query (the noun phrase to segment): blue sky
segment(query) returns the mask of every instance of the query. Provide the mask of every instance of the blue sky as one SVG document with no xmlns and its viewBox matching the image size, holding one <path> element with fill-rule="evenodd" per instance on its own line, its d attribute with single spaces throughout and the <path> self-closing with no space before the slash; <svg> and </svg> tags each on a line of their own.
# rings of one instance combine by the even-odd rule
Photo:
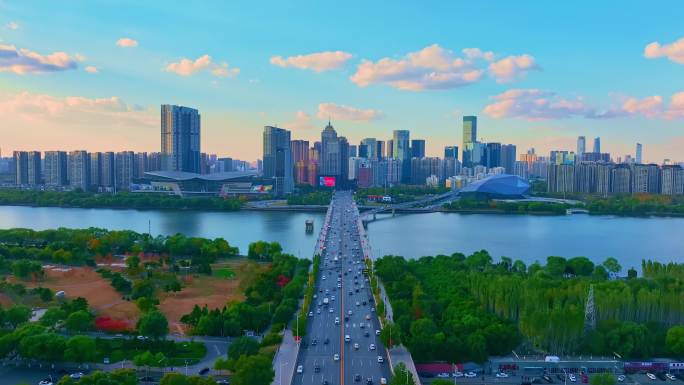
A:
<svg viewBox="0 0 684 385">
<path fill-rule="evenodd" d="M 485 140 L 515 143 L 521 152 L 531 146 L 544 153 L 552 149 L 573 149 L 577 135 L 602 136 L 603 147 L 617 156 L 634 152 L 634 142 L 643 142 L 645 159 L 660 163 L 664 157 L 684 161 L 684 49 L 683 3 L 674 0 L 651 3 L 640 1 L 499 1 L 385 2 L 347 1 L 324 5 L 321 1 L 202 2 L 158 1 L 0 1 L 0 112 L 5 122 L 0 125 L 0 146 L 5 154 L 15 149 L 159 150 L 159 104 L 166 103 L 187 105 L 201 109 L 204 151 L 252 160 L 260 156 L 262 126 L 273 123 L 293 130 L 293 137 L 315 140 L 330 115 L 339 133 L 356 142 L 365 137 L 389 138 L 393 129 L 410 129 L 413 137 L 428 140 L 428 154 L 439 155 L 444 145 L 460 144 L 462 114 L 479 115 L 480 136 Z"/>
</svg>

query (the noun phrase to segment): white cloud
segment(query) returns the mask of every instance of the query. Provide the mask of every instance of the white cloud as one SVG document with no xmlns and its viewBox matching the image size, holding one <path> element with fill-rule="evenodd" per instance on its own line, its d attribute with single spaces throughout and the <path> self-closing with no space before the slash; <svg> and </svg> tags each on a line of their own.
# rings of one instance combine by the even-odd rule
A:
<svg viewBox="0 0 684 385">
<path fill-rule="evenodd" d="M 663 100 L 661 96 L 656 95 L 640 99 L 631 97 L 624 101 L 622 105 L 622 109 L 625 113 L 633 115 L 641 115 L 652 118 L 662 115 L 663 105 Z"/>
<path fill-rule="evenodd" d="M 99 72 L 97 67 L 93 66 L 87 66 L 86 68 L 85 66 L 85 71 L 91 73 L 97 73 Z"/>
<path fill-rule="evenodd" d="M 684 119 L 684 92 L 679 92 L 671 95 L 670 103 L 664 113 L 664 117 L 667 119 Z"/>
<path fill-rule="evenodd" d="M 471 62 L 454 56 L 452 52 L 434 44 L 419 51 L 410 53 L 401 59 L 382 58 L 376 62 L 365 60 L 357 66 L 357 71 L 351 76 L 351 80 L 362 88 L 372 84 L 386 84 L 398 89 L 416 91 L 428 89 L 449 89 L 464 86 L 476 82 L 481 78 L 482 70 L 475 67 Z"/>
<path fill-rule="evenodd" d="M 363 121 L 370 121 L 380 119 L 384 117 L 384 113 L 382 111 L 371 109 L 360 109 L 344 105 L 339 105 L 332 103 L 321 103 L 318 107 L 317 117 L 321 119 L 326 119 L 330 118 L 336 120 Z"/>
<path fill-rule="evenodd" d="M 16 22 L 12 21 L 8 23 L 4 26 L 4 28 L 10 30 L 15 30 L 19 29 L 19 24 Z"/>
<path fill-rule="evenodd" d="M 88 59 L 87 58 L 86 56 L 79 53 L 75 53 L 74 56 L 75 60 L 80 61 L 78 62 L 83 62 Z"/>
<path fill-rule="evenodd" d="M 121 38 L 117 40 L 116 45 L 120 47 L 128 48 L 137 47 L 138 45 L 138 41 L 130 38 L 124 37 L 126 38 Z"/>
<path fill-rule="evenodd" d="M 527 72 L 540 69 L 535 62 L 534 56 L 526 55 L 514 56 L 509 56 L 498 61 L 491 63 L 489 67 L 490 72 L 499 83 L 506 83 L 526 76 Z"/>
<path fill-rule="evenodd" d="M 35 73 L 54 72 L 74 69 L 78 67 L 74 59 L 64 52 L 56 52 L 46 55 L 42 55 L 38 53 L 24 48 L 18 49 L 13 45 L 6 45 L 0 44 L 0 72 L 12 72 L 16 74 L 26 74 Z"/>
<path fill-rule="evenodd" d="M 168 64 L 165 68 L 166 71 L 182 76 L 189 76 L 194 74 L 203 70 L 209 70 L 214 76 L 223 77 L 233 77 L 240 73 L 240 68 L 230 68 L 228 64 L 224 62 L 218 64 L 214 64 L 211 57 L 205 54 L 206 55 L 201 56 L 194 60 L 182 57 L 180 61 Z"/>
<path fill-rule="evenodd" d="M 284 58 L 281 56 L 274 56 L 270 58 L 270 63 L 277 66 L 284 67 L 293 67 L 303 69 L 312 70 L 316 72 L 321 72 L 336 69 L 340 67 L 349 60 L 352 56 L 351 54 L 343 51 L 327 51 L 323 52 L 315 53 L 304 55 L 291 56 Z"/>
<path fill-rule="evenodd" d="M 478 48 L 466 48 L 462 50 L 462 51 L 468 59 L 483 59 L 487 61 L 493 61 L 496 55 L 491 51 L 483 51 Z"/>
<path fill-rule="evenodd" d="M 482 112 L 494 118 L 521 118 L 531 120 L 556 119 L 560 119 L 586 115 L 590 110 L 580 98 L 572 100 L 559 97 L 552 92 L 535 89 L 512 89 L 491 98 L 495 100 L 495 102 L 486 106 Z"/>
<path fill-rule="evenodd" d="M 670 60 L 679 64 L 684 64 L 684 36 L 678 40 L 672 43 L 662 45 L 658 42 L 653 42 L 647 45 L 644 50 L 644 55 L 646 58 L 653 59 L 662 57 L 666 57 Z"/>
<path fill-rule="evenodd" d="M 305 112 L 300 110 L 295 113 L 294 120 L 285 124 L 284 127 L 294 130 L 301 130 L 299 131 L 308 130 L 313 130 L 315 127 L 311 120 L 311 116 Z"/>
</svg>

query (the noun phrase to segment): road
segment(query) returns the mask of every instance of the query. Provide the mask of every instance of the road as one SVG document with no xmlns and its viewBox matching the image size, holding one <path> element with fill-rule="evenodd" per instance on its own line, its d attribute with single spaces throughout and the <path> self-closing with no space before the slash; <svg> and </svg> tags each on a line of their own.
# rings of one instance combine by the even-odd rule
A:
<svg viewBox="0 0 684 385">
<path fill-rule="evenodd" d="M 297 366 L 301 366 L 301 374 L 298 369 L 292 382 L 293 385 L 319 385 L 370 384 L 380 384 L 380 378 L 390 379 L 390 372 L 385 349 L 378 337 L 380 326 L 375 311 L 369 284 L 363 273 L 364 264 L 358 227 L 358 210 L 354 204 L 350 191 L 337 191 L 331 203 L 332 209 L 331 222 L 328 227 L 321 230 L 325 235 L 319 274 L 316 280 L 316 297 L 312 303 L 305 339 L 303 338 Z M 329 305 L 324 304 L 327 297 Z"/>
</svg>

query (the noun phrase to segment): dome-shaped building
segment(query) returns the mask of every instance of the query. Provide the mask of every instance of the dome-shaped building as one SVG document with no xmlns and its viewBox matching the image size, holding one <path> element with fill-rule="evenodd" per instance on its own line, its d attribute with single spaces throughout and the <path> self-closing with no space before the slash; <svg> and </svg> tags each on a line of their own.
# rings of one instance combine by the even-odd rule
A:
<svg viewBox="0 0 684 385">
<path fill-rule="evenodd" d="M 530 184 L 525 180 L 515 175 L 501 174 L 497 175 L 493 175 L 467 185 L 460 190 L 460 195 L 465 198 L 488 199 L 516 199 L 523 198 L 530 193 Z"/>
</svg>

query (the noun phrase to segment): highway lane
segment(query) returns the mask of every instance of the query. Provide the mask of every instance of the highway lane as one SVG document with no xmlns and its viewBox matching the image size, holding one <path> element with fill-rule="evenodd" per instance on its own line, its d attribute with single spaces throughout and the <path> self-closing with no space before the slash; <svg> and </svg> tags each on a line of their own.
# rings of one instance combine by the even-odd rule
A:
<svg viewBox="0 0 684 385">
<path fill-rule="evenodd" d="M 316 296 L 311 306 L 306 336 L 302 342 L 298 363 L 301 367 L 301 374 L 298 368 L 292 383 L 305 385 L 368 384 L 369 378 L 372 384 L 380 384 L 380 378 L 389 379 L 389 369 L 386 352 L 378 337 L 379 323 L 375 314 L 369 284 L 362 272 L 364 267 L 358 228 L 358 211 L 353 203 L 351 192 L 337 192 L 331 203 L 332 207 L 330 227 L 327 231 L 319 276 L 317 277 Z M 324 305 L 326 297 L 330 305 Z"/>
</svg>

